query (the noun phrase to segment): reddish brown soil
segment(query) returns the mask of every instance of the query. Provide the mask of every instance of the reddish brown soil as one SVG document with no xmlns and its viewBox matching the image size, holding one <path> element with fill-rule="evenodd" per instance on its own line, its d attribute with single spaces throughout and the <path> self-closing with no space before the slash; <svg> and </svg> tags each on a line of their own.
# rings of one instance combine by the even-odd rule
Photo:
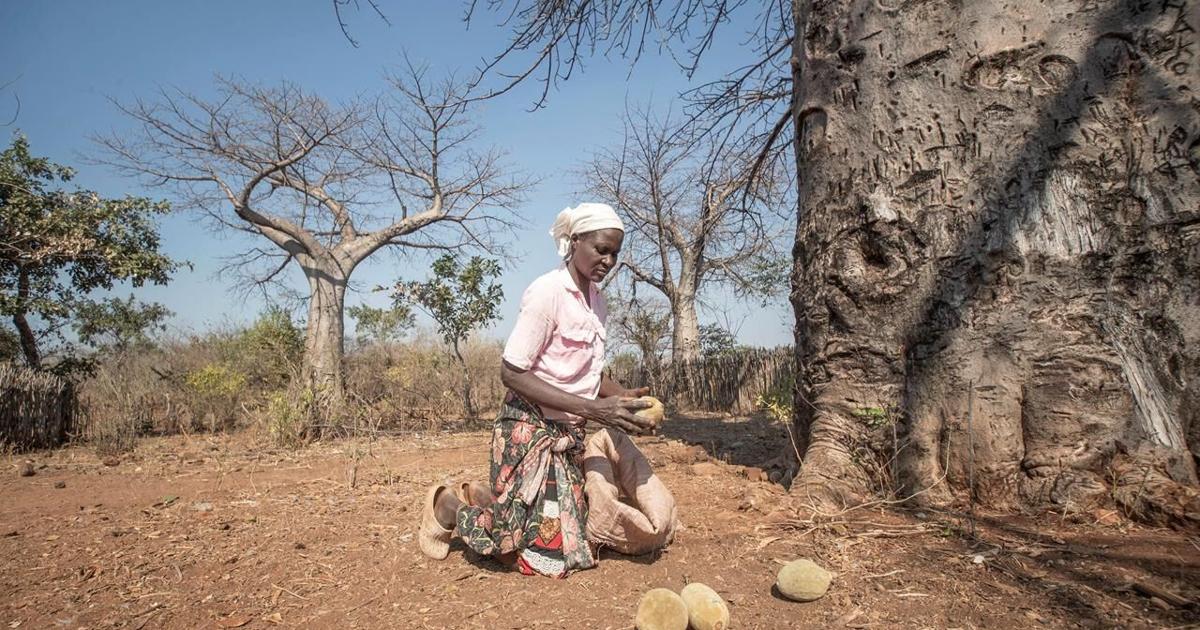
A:
<svg viewBox="0 0 1200 630">
<path fill-rule="evenodd" d="M 605 556 L 598 568 L 560 580 L 525 577 L 455 549 L 445 562 L 428 561 L 417 553 L 412 528 L 424 489 L 435 480 L 485 477 L 487 464 L 486 433 L 434 434 L 318 445 L 295 452 L 266 447 L 247 436 L 150 438 L 114 466 L 104 466 L 90 450 L 77 447 L 35 454 L 36 475 L 17 476 L 18 455 L 0 478 L 0 620 L 9 628 L 276 628 L 631 628 L 639 595 L 652 587 L 679 589 L 688 581 L 703 581 L 728 599 L 735 628 L 872 628 L 1181 627 L 1200 618 L 1200 611 L 1153 600 L 1130 584 L 1150 585 L 1194 601 L 1200 600 L 1200 538 L 1173 531 L 1142 528 L 1104 511 L 1068 519 L 1055 515 L 1020 518 L 978 517 L 975 539 L 962 515 L 876 506 L 816 519 L 804 516 L 777 484 L 746 481 L 738 464 L 751 464 L 775 454 L 781 433 L 766 420 L 678 419 L 664 437 L 639 439 L 668 486 L 675 491 L 686 528 L 670 548 L 652 557 Z M 809 556 L 837 574 L 829 595 L 811 604 L 792 603 L 773 596 L 772 583 L 782 561 Z"/>
</svg>

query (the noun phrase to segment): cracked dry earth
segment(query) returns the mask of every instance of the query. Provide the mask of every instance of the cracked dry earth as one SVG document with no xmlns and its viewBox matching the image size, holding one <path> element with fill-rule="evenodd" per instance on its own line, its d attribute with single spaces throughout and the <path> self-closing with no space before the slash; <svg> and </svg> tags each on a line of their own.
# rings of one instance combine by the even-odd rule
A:
<svg viewBox="0 0 1200 630">
<path fill-rule="evenodd" d="M 877 506 L 813 518 L 777 484 L 749 480 L 741 464 L 762 462 L 777 453 L 781 431 L 760 418 L 693 417 L 676 419 L 667 436 L 637 439 L 677 498 L 685 528 L 672 546 L 657 555 L 632 558 L 605 554 L 598 568 L 560 580 L 521 576 L 455 547 L 447 561 L 433 562 L 418 554 L 412 530 L 427 484 L 446 479 L 486 477 L 488 433 L 425 434 L 319 444 L 292 452 L 266 446 L 251 435 L 149 438 L 110 467 L 82 446 L 11 457 L 0 484 L 0 628 L 631 628 L 640 594 L 653 587 L 682 588 L 689 580 L 707 583 L 729 602 L 734 628 L 803 628 L 1186 627 L 1200 617 L 1200 540 L 1193 534 L 1137 526 L 1110 512 L 1013 518 L 978 515 L 974 539 L 962 514 Z M 836 574 L 828 596 L 807 605 L 785 601 L 773 594 L 773 580 L 782 563 L 809 556 Z M 37 473 L 25 478 L 14 471 L 29 458 Z"/>
</svg>

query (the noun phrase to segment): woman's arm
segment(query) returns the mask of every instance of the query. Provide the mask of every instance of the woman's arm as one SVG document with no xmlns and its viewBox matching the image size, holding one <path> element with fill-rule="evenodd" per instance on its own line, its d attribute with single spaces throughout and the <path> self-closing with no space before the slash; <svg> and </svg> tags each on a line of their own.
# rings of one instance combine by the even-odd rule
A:
<svg viewBox="0 0 1200 630">
<path fill-rule="evenodd" d="M 649 407 L 649 402 L 630 399 L 617 395 L 603 397 L 593 400 L 567 393 L 547 383 L 528 371 L 519 369 L 502 360 L 501 379 L 504 385 L 531 402 L 570 413 L 605 426 L 617 428 L 632 433 L 644 433 L 653 426 L 651 422 L 634 414 L 634 411 Z M 602 378 L 601 390 L 605 389 Z"/>
<path fill-rule="evenodd" d="M 598 396 L 602 398 L 614 396 L 635 398 L 647 395 L 650 391 L 648 387 L 644 387 L 633 389 L 627 389 L 618 382 L 611 378 L 606 374 L 602 374 L 602 378 Z"/>
</svg>

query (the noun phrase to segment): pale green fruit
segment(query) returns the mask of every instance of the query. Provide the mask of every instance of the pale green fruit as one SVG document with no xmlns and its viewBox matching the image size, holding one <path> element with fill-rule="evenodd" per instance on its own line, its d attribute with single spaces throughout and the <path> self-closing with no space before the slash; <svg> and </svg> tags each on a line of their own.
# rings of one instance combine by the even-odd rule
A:
<svg viewBox="0 0 1200 630">
<path fill-rule="evenodd" d="M 722 597 L 711 588 L 701 583 L 690 583 L 679 593 L 687 608 L 690 624 L 693 630 L 727 630 L 730 626 L 730 614 L 727 606 Z"/>
<path fill-rule="evenodd" d="M 806 602 L 818 599 L 826 594 L 832 579 L 832 574 L 820 566 L 808 559 L 799 559 L 788 563 L 779 571 L 776 584 L 778 589 L 783 596 L 794 601 Z"/>
<path fill-rule="evenodd" d="M 688 622 L 688 610 L 682 599 L 672 591 L 664 588 L 655 588 L 644 594 L 639 603 L 635 619 L 636 630 L 687 630 Z"/>
</svg>

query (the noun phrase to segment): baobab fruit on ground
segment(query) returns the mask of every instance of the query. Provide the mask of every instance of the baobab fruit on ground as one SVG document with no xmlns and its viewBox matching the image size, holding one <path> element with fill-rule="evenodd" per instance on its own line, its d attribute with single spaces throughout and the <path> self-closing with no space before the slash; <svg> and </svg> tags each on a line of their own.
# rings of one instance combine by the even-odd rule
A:
<svg viewBox="0 0 1200 630">
<path fill-rule="evenodd" d="M 809 559 L 800 559 L 790 562 L 779 570 L 776 585 L 780 593 L 786 598 L 794 601 L 805 602 L 813 601 L 825 595 L 831 582 L 832 574 Z"/>
<path fill-rule="evenodd" d="M 702 583 L 694 582 L 683 587 L 680 595 L 687 608 L 690 625 L 693 630 L 728 630 L 730 622 L 730 615 L 728 607 L 721 596 L 713 589 Z"/>
<path fill-rule="evenodd" d="M 670 590 L 663 588 L 655 588 L 644 594 L 639 603 L 635 619 L 635 626 L 637 630 L 687 630 L 689 619 L 687 607 L 679 595 Z"/>
</svg>

